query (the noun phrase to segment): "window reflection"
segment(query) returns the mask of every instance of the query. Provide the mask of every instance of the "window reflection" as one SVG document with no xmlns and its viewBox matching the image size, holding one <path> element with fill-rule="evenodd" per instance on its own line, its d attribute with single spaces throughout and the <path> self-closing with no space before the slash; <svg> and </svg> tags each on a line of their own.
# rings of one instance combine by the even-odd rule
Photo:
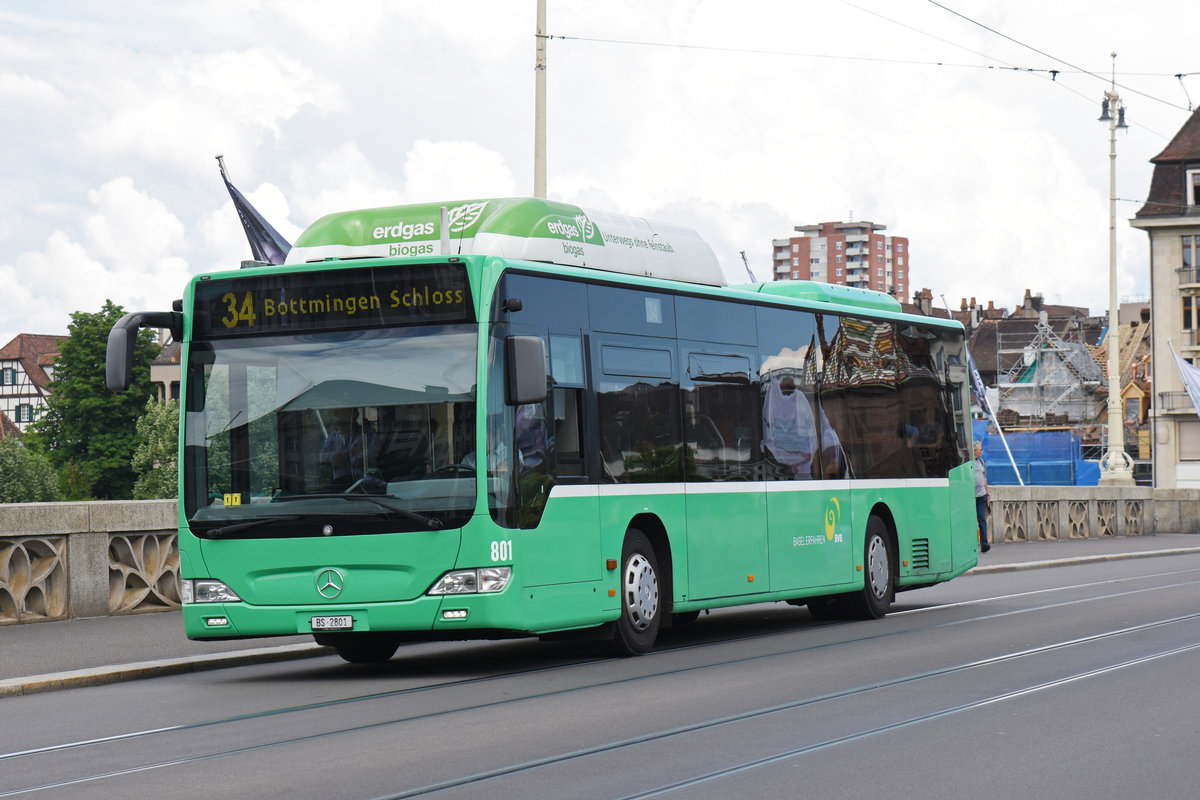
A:
<svg viewBox="0 0 1200 800">
<path fill-rule="evenodd" d="M 474 326 L 432 326 L 422 328 L 312 335 L 301 339 L 255 338 L 194 345 L 189 367 L 191 380 L 185 429 L 185 500 L 188 517 L 201 521 L 325 511 L 379 515 L 381 503 L 350 504 L 329 501 L 350 494 L 381 496 L 401 501 L 387 506 L 435 517 L 468 515 L 474 500 L 474 474 L 461 463 L 474 448 L 475 330 Z"/>
</svg>

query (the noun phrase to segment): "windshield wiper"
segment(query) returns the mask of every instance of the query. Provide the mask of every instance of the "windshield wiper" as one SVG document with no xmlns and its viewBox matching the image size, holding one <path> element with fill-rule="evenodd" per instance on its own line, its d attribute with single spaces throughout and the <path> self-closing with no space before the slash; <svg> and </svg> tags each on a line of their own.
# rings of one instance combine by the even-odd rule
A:
<svg viewBox="0 0 1200 800">
<path fill-rule="evenodd" d="M 293 521 L 301 518 L 297 515 L 283 515 L 279 516 L 267 517 L 240 523 L 216 527 L 202 532 L 207 539 L 220 539 L 226 536 L 271 523 L 283 521 Z"/>
<path fill-rule="evenodd" d="M 395 512 L 410 520 L 415 521 L 433 530 L 442 530 L 443 524 L 441 520 L 414 512 L 394 503 L 386 501 L 379 496 L 359 493 L 317 493 L 315 494 L 279 495 L 273 497 L 272 502 L 280 502 L 309 499 L 327 499 L 366 500 L 386 510 Z"/>
</svg>

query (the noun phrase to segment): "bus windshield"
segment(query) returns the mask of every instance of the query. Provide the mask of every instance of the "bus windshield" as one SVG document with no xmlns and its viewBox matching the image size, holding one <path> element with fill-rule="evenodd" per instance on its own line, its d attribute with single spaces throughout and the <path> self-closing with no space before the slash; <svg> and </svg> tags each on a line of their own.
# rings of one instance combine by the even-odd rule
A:
<svg viewBox="0 0 1200 800">
<path fill-rule="evenodd" d="M 194 534 L 211 539 L 304 536 L 453 528 L 466 523 L 476 500 L 474 462 L 477 327 L 472 324 L 447 324 L 280 336 L 259 336 L 193 342 L 189 354 L 184 443 L 184 509 Z"/>
</svg>

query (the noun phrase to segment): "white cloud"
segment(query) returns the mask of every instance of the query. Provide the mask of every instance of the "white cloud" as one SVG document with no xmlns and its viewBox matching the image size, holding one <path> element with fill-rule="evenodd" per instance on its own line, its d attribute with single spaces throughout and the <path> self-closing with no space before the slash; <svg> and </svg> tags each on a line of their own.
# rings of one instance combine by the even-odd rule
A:
<svg viewBox="0 0 1200 800">
<path fill-rule="evenodd" d="M 928 287 L 952 302 L 971 295 L 1012 307 L 1026 288 L 1098 311 L 1107 306 L 1108 132 L 1094 122 L 1104 81 L 1067 68 L 929 4 L 898 8 L 880 0 L 856 0 L 855 5 L 712 0 L 584 4 L 550 1 L 549 24 L 549 41 L 548 177 L 550 196 L 694 227 L 713 244 L 733 279 L 741 280 L 740 249 L 760 276 L 768 270 L 771 239 L 789 235 L 794 225 L 849 217 L 877 221 L 913 243 L 912 288 Z M 237 265 L 248 249 L 211 157 L 224 152 L 238 188 L 290 239 L 320 215 L 340 210 L 532 191 L 534 9 L 480 0 L 419 4 L 364 0 L 333 16 L 324 0 L 143 4 L 116 0 L 102 4 L 26 4 L 0 11 L 0 99 L 15 124 L 0 127 L 0 149 L 8 155 L 0 192 L 0 289 L 21 301 L 0 317 L 0 329 L 64 331 L 68 312 L 98 306 L 112 286 L 126 305 L 163 306 L 195 271 Z M 1174 79 L 1191 47 L 1191 29 L 1175 4 L 1154 0 L 1135 8 L 1117 0 L 1095 0 L 1084 19 L 1071 7 L 1015 1 L 963 12 L 1033 46 L 1105 76 L 1115 48 L 1132 129 L 1118 141 L 1118 196 L 1144 199 L 1153 158 L 1186 119 L 1184 88 L 1200 99 L 1200 78 Z M 1146 236 L 1125 224 L 1138 205 L 1124 202 L 1118 209 L 1121 294 L 1148 290 Z M 1002 67 L 1062 68 L 1057 77 Z M 1099 29 L 1110 34 L 1103 49 L 1094 45 Z"/>
<path fill-rule="evenodd" d="M 183 254 L 188 249 L 183 225 L 162 202 L 135 188 L 130 177 L 117 177 L 88 194 L 90 209 L 83 218 L 78 239 L 62 229 L 53 231 L 40 249 L 19 254 L 11 264 L 0 264 L 0 284 L 13 291 L 15 302 L 9 307 L 25 309 L 21 319 L 13 328 L 5 321 L 0 337 L 7 341 L 20 332 L 65 333 L 71 313 L 78 311 L 95 312 L 108 298 L 130 310 L 156 310 L 168 308 L 172 300 L 179 297 L 190 272 Z"/>
<path fill-rule="evenodd" d="M 418 140 L 406 158 L 404 168 L 406 194 L 411 201 L 449 200 L 512 195 L 516 191 L 513 176 L 502 155 L 472 142 L 433 142 L 426 140 Z"/>
<path fill-rule="evenodd" d="M 332 83 L 315 78 L 304 65 L 290 57 L 256 51 L 181 55 L 113 53 L 118 62 L 135 56 L 138 66 L 127 64 L 117 72 L 117 80 L 96 88 L 97 93 L 89 103 L 90 124 L 80 128 L 80 144 L 97 159 L 137 154 L 137 158 L 160 162 L 174 169 L 195 173 L 212 171 L 207 159 L 233 142 L 260 146 L 278 140 L 282 134 L 280 125 L 308 104 L 330 111 L 338 109 L 338 92 Z"/>
</svg>

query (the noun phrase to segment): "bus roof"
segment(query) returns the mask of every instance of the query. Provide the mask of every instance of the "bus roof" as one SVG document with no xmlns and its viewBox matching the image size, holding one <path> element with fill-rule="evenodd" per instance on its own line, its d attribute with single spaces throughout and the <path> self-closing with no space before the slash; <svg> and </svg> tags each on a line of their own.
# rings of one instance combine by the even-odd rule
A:
<svg viewBox="0 0 1200 800">
<path fill-rule="evenodd" d="M 753 284 L 737 287 L 766 295 L 774 295 L 796 299 L 850 306 L 871 310 L 899 313 L 903 311 L 902 305 L 895 297 L 881 292 L 838 284 L 833 284 L 811 281 L 791 281 L 785 280 L 759 284 Z"/>
<path fill-rule="evenodd" d="M 727 283 L 713 249 L 692 230 L 642 218 L 584 209 L 570 204 L 531 198 L 506 198 L 396 206 L 330 214 L 314 222 L 300 235 L 287 258 L 287 264 L 350 258 L 381 257 L 487 255 L 553 263 L 716 286 Z"/>
</svg>

